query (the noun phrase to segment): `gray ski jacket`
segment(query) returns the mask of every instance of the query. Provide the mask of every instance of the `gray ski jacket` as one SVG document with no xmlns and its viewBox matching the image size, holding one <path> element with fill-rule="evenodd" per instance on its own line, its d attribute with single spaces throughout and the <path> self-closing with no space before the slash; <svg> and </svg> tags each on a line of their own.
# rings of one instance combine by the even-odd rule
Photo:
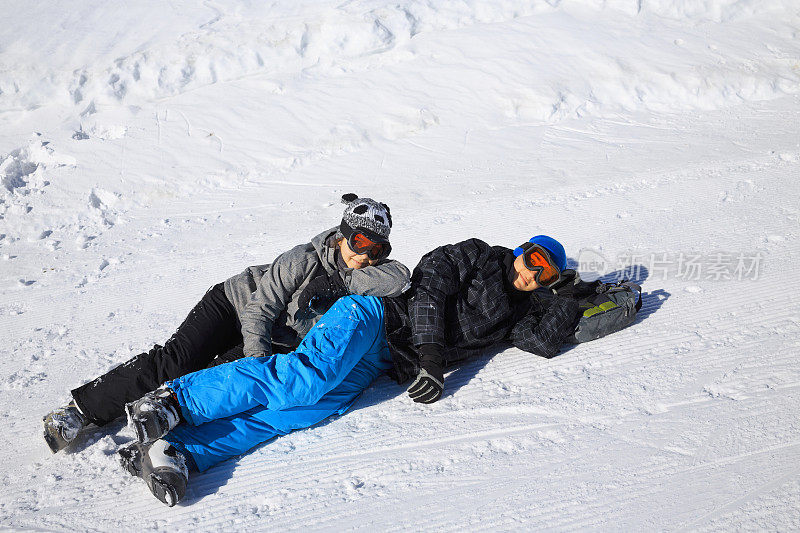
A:
<svg viewBox="0 0 800 533">
<path fill-rule="evenodd" d="M 320 287 L 338 287 L 342 293 L 381 297 L 398 296 L 410 286 L 410 271 L 404 264 L 393 260 L 384 260 L 375 265 L 356 270 L 344 267 L 341 260 L 337 263 L 338 249 L 336 243 L 337 226 L 317 235 L 309 243 L 299 245 L 277 257 L 273 263 L 251 267 L 224 282 L 225 294 L 234 306 L 241 324 L 245 356 L 264 356 L 273 354 L 273 344 L 285 350 L 292 350 L 314 325 L 333 301 L 322 308 L 308 304 L 319 291 Z M 325 283 L 311 282 L 322 278 Z"/>
</svg>

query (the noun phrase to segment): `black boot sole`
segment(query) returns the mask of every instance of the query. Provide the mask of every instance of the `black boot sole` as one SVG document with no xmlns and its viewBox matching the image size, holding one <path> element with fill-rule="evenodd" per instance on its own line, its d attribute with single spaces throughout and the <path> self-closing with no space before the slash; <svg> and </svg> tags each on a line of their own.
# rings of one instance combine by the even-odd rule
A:
<svg viewBox="0 0 800 533">
<path fill-rule="evenodd" d="M 53 454 L 54 454 L 67 447 L 71 442 L 63 439 L 57 431 L 53 432 L 50 431 L 49 428 L 45 428 L 43 434 L 45 440 Z"/>
<path fill-rule="evenodd" d="M 154 496 L 163 503 L 171 507 L 177 504 L 185 495 L 188 481 L 185 475 L 168 467 L 153 467 L 149 456 L 150 446 L 134 442 L 118 451 L 120 465 L 131 475 L 143 479 Z M 170 445 L 169 450 L 176 453 Z"/>
<path fill-rule="evenodd" d="M 171 507 L 177 504 L 182 498 L 185 493 L 185 480 L 180 487 L 175 487 L 174 483 L 172 483 L 166 478 L 172 478 L 175 483 L 179 480 L 174 479 L 176 475 L 165 475 L 159 472 L 154 472 L 149 475 L 148 485 L 153 495 L 162 502 Z"/>
<path fill-rule="evenodd" d="M 140 446 L 133 445 L 123 448 L 118 451 L 120 465 L 131 475 L 135 477 L 142 477 L 142 451 Z"/>
</svg>

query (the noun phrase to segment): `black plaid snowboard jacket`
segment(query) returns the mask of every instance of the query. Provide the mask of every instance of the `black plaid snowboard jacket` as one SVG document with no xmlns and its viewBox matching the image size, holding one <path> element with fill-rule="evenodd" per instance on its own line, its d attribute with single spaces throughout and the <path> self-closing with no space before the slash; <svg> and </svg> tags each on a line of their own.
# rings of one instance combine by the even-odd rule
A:
<svg viewBox="0 0 800 533">
<path fill-rule="evenodd" d="M 478 239 L 471 239 L 455 244 L 442 246 L 424 255 L 412 274 L 412 288 L 401 297 L 384 298 L 387 338 L 394 365 L 392 377 L 400 383 L 416 375 L 419 369 L 419 357 L 415 348 L 428 343 L 442 345 L 446 366 L 481 352 L 488 347 L 509 341 L 517 348 L 548 358 L 554 357 L 567 337 L 572 334 L 580 314 L 578 303 L 574 298 L 557 296 L 547 289 L 525 292 L 514 289 L 506 273 L 513 268 L 514 255 L 510 249 L 498 246 L 493 247 Z"/>
</svg>

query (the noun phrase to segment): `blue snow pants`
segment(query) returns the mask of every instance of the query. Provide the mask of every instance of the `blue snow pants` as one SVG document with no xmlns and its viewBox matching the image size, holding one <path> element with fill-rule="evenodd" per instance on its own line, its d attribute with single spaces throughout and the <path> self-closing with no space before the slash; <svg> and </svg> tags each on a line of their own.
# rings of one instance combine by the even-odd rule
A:
<svg viewBox="0 0 800 533">
<path fill-rule="evenodd" d="M 294 352 L 255 358 L 246 358 L 188 374 L 166 384 L 176 393 L 184 421 L 163 438 L 191 458 L 200 472 L 220 462 L 244 452 L 263 442 L 296 429 L 309 427 L 332 415 L 344 413 L 364 389 L 378 376 L 392 366 L 385 335 L 383 305 L 380 298 L 353 295 L 340 298 L 310 331 Z"/>
</svg>

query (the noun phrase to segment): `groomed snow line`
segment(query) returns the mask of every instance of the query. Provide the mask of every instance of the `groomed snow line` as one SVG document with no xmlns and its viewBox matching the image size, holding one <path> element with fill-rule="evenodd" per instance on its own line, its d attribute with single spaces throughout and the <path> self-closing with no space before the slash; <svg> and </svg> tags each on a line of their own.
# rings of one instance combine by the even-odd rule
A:
<svg viewBox="0 0 800 533">
<path fill-rule="evenodd" d="M 800 527 L 800 273 L 800 8 L 794 0 L 275 0 L 20 2 L 0 1 L 0 305 L 0 529 L 42 531 L 798 531 Z M 69 390 L 167 339 L 209 286 L 274 257 L 337 223 L 349 191 L 388 203 L 393 214 L 392 255 L 412 268 L 431 248 L 473 237 L 511 248 L 541 232 L 558 238 L 584 279 L 630 277 L 644 288 L 643 309 L 632 327 L 590 343 L 566 347 L 549 361 L 504 345 L 448 370 L 443 399 L 429 406 L 412 403 L 401 386 L 382 376 L 341 416 L 262 445 L 191 478 L 186 500 L 169 509 L 120 468 L 115 451 L 134 438 L 122 421 L 103 428 L 89 427 L 67 451 L 52 455 L 42 437 L 41 416 L 69 400 Z"/>
</svg>

